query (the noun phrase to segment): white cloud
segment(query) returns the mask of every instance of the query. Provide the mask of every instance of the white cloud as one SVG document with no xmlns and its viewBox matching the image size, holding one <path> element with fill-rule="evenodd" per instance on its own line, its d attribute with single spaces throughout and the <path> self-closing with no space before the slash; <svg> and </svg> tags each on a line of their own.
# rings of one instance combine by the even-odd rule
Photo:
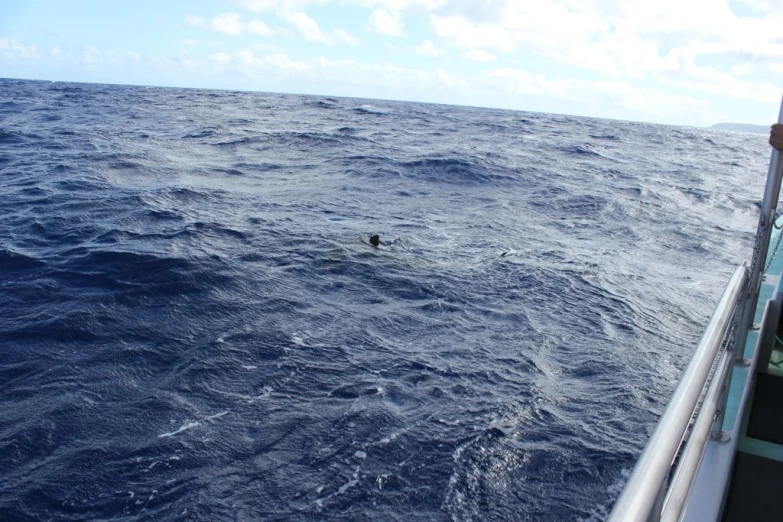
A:
<svg viewBox="0 0 783 522">
<path fill-rule="evenodd" d="M 391 12 L 401 12 L 408 9 L 421 8 L 428 11 L 437 9 L 446 5 L 449 0 L 340 0 L 340 4 L 351 4 L 372 9 L 381 8 Z M 303 10 L 310 5 L 322 5 L 332 3 L 337 3 L 336 0 L 236 0 L 239 5 L 253 12 L 274 11 L 286 13 L 294 12 Z"/>
<path fill-rule="evenodd" d="M 251 44 L 250 48 L 255 51 L 260 51 L 268 53 L 270 52 L 277 53 L 282 52 L 282 49 L 278 46 L 273 44 L 261 43 L 255 43 Z"/>
<path fill-rule="evenodd" d="M 109 62 L 118 65 L 124 65 L 123 55 L 114 50 L 108 50 L 106 57 Z"/>
<path fill-rule="evenodd" d="M 209 56 L 209 60 L 221 71 L 227 70 L 245 77 L 252 77 L 262 74 L 277 73 L 286 75 L 303 73 L 312 67 L 306 62 L 292 59 L 283 52 L 278 52 L 262 54 L 256 54 L 251 48 L 230 53 L 215 53 Z"/>
<path fill-rule="evenodd" d="M 371 15 L 366 29 L 369 31 L 390 36 L 402 36 L 404 33 L 404 29 L 399 12 L 390 12 L 381 8 L 377 8 Z"/>
<path fill-rule="evenodd" d="M 663 90 L 640 88 L 628 82 L 611 80 L 589 81 L 574 78 L 566 80 L 551 80 L 541 75 L 532 75 L 524 70 L 501 68 L 485 72 L 483 79 L 488 86 L 510 92 L 578 102 L 587 106 L 621 107 L 642 116 L 660 121 L 671 121 L 688 116 L 708 121 L 714 118 L 714 114 L 708 102 L 696 97 L 672 94 Z"/>
<path fill-rule="evenodd" d="M 240 5 L 255 12 L 271 11 L 283 16 L 299 16 L 310 5 L 347 4 L 373 9 L 367 29 L 382 34 L 399 35 L 403 33 L 401 16 L 408 11 L 431 12 L 430 25 L 435 35 L 444 43 L 470 50 L 480 49 L 490 53 L 534 53 L 565 64 L 619 78 L 648 78 L 651 74 L 681 74 L 686 63 L 698 63 L 704 57 L 717 56 L 727 61 L 726 69 L 753 60 L 775 74 L 783 57 L 783 43 L 778 36 L 783 25 L 783 0 L 539 0 L 533 1 L 507 0 L 338 0 L 234 0 Z M 318 33 L 301 20 L 296 26 L 310 41 L 329 42 L 352 40 Z M 731 8 L 743 3 L 755 16 L 738 16 Z M 674 60 L 686 50 L 696 52 L 689 61 Z"/>
<path fill-rule="evenodd" d="M 200 65 L 200 61 L 194 57 L 185 49 L 181 49 L 178 56 L 179 62 L 179 66 L 185 69 L 196 69 Z"/>
<path fill-rule="evenodd" d="M 253 19 L 248 21 L 246 25 L 246 29 L 249 33 L 261 36 L 271 36 L 275 34 L 275 31 L 267 26 L 263 21 L 257 19 Z"/>
<path fill-rule="evenodd" d="M 103 61 L 102 53 L 96 48 L 92 46 L 87 46 L 81 56 L 81 61 L 90 66 L 94 66 L 101 65 Z"/>
<path fill-rule="evenodd" d="M 185 20 L 191 25 L 198 27 L 206 27 L 207 25 L 206 21 L 203 19 L 197 16 L 188 14 L 189 15 L 185 15 Z"/>
<path fill-rule="evenodd" d="M 467 51 L 464 55 L 465 58 L 472 61 L 490 62 L 495 60 L 496 56 L 488 52 L 481 49 L 474 49 Z"/>
<path fill-rule="evenodd" d="M 302 11 L 283 15 L 283 18 L 305 37 L 306 40 L 316 42 L 330 44 L 344 43 L 353 45 L 357 40 L 343 29 L 338 29 L 330 33 L 324 33 L 320 28 L 317 22 Z"/>
<path fill-rule="evenodd" d="M 732 74 L 721 71 L 713 67 L 700 67 L 689 63 L 685 69 L 685 77 L 680 76 L 674 77 L 662 77 L 661 80 L 664 84 L 671 85 L 696 92 L 729 97 L 736 99 L 755 101 L 762 103 L 777 99 L 780 95 L 780 86 L 776 86 L 766 83 L 756 83 L 738 78 Z"/>
<path fill-rule="evenodd" d="M 275 34 L 275 31 L 267 26 L 262 20 L 256 19 L 252 19 L 247 22 L 243 22 L 240 14 L 233 12 L 226 12 L 220 14 L 212 19 L 209 25 L 216 31 L 233 36 L 248 33 L 263 36 L 271 36 Z"/>
<path fill-rule="evenodd" d="M 281 69 L 290 69 L 302 71 L 309 68 L 305 62 L 293 60 L 283 53 L 277 53 L 275 54 L 265 55 L 264 59 L 269 63 Z"/>
<path fill-rule="evenodd" d="M 415 54 L 423 56 L 437 57 L 442 55 L 444 51 L 429 40 L 426 40 L 419 45 L 415 47 Z"/>
<path fill-rule="evenodd" d="M 239 0 L 238 4 L 254 12 L 270 11 L 275 10 L 278 6 L 279 2 L 276 0 Z"/>
<path fill-rule="evenodd" d="M 355 38 L 346 31 L 342 29 L 336 29 L 333 33 L 333 39 L 339 43 L 343 43 L 351 45 L 355 45 L 357 42 Z"/>
<path fill-rule="evenodd" d="M 86 46 L 81 52 L 75 53 L 56 45 L 49 48 L 48 55 L 59 65 L 64 65 L 68 63 L 90 67 L 104 64 L 106 62 L 114 65 L 125 66 L 142 62 L 142 56 L 138 53 L 130 51 L 120 51 L 113 49 L 103 52 L 92 46 Z M 28 51 L 23 55 L 27 59 L 38 57 L 37 50 L 35 55 L 30 55 Z M 2 51 L 3 40 L 0 38 L 0 51 Z"/>
<path fill-rule="evenodd" d="M 510 52 L 516 49 L 516 44 L 511 34 L 503 28 L 486 25 L 477 25 L 463 17 L 446 17 L 432 16 L 430 21 L 436 35 L 458 46 L 468 48 L 488 48 L 497 50 L 501 52 Z"/>
<path fill-rule="evenodd" d="M 536 55 L 576 68 L 595 72 L 605 77 L 654 80 L 691 91 L 757 101 L 770 94 L 770 88 L 750 78 L 754 71 L 764 67 L 769 73 L 779 74 L 783 57 L 783 39 L 779 36 L 783 23 L 783 0 L 743 0 L 747 5 L 757 9 L 758 16 L 738 16 L 730 7 L 728 0 L 662 0 L 648 1 L 612 0 L 537 0 L 533 2 L 509 0 L 488 0 L 479 4 L 468 0 L 452 0 L 446 7 L 430 16 L 430 25 L 435 35 L 445 44 L 468 49 L 471 57 L 479 58 L 477 51 L 512 56 Z M 744 82 L 737 79 L 744 75 L 748 76 Z"/>
<path fill-rule="evenodd" d="M 36 45 L 28 45 L 22 44 L 19 40 L 15 39 L 0 37 L 0 53 L 7 57 L 14 59 L 34 59 L 38 57 L 38 51 Z"/>
<path fill-rule="evenodd" d="M 505 0 L 475 5 L 470 2 L 457 2 L 450 4 L 445 15 L 438 14 L 430 16 L 430 24 L 437 35 L 460 47 L 471 48 L 481 48 L 506 53 L 519 49 L 550 52 L 566 50 L 590 40 L 609 27 L 608 23 L 589 11 L 579 11 L 576 0 L 570 0 L 571 7 L 565 5 L 569 0 L 538 0 L 534 2 L 517 2 Z"/>
<path fill-rule="evenodd" d="M 308 40 L 313 41 L 322 41 L 325 39 L 325 35 L 321 30 L 316 21 L 303 12 L 296 12 L 285 16 L 284 18 Z"/>
<path fill-rule="evenodd" d="M 417 10 L 434 11 L 448 5 L 450 0 L 342 0 L 349 3 L 369 8 L 374 8 L 378 7 L 395 12 L 402 12 L 408 10 Z"/>
<path fill-rule="evenodd" d="M 223 52 L 220 52 L 216 53 L 210 54 L 208 58 L 213 61 L 222 63 L 226 63 L 231 61 L 231 56 L 227 53 Z"/>
<path fill-rule="evenodd" d="M 750 75 L 753 71 L 752 72 L 752 67 L 748 64 L 744 64 L 740 65 L 732 66 L 731 71 L 732 75 L 741 77 Z"/>
<path fill-rule="evenodd" d="M 196 46 L 199 44 L 198 40 L 192 39 L 182 39 L 181 42 L 184 45 L 189 46 L 191 47 Z"/>
<path fill-rule="evenodd" d="M 318 68 L 312 68 L 312 74 L 324 82 L 336 84 L 348 83 L 366 88 L 374 87 L 383 89 L 387 93 L 395 92 L 400 93 L 414 91 L 441 90 L 447 80 L 454 88 L 468 89 L 469 82 L 457 76 L 452 77 L 444 72 L 405 68 L 389 64 L 362 63 L 351 60 L 330 60 L 326 58 L 319 58 L 314 61 Z"/>
<path fill-rule="evenodd" d="M 219 15 L 212 19 L 211 24 L 212 28 L 218 31 L 231 35 L 237 35 L 241 33 L 243 29 L 241 21 L 241 17 L 239 14 L 231 12 L 227 12 Z"/>
<path fill-rule="evenodd" d="M 741 3 L 757 11 L 762 12 L 771 12 L 776 9 L 780 10 L 783 6 L 779 2 L 777 3 L 773 0 L 737 0 Z"/>
<path fill-rule="evenodd" d="M 558 60 L 580 68 L 589 69 L 613 76 L 620 76 L 630 78 L 643 78 L 650 72 L 659 72 L 673 68 L 675 64 L 666 61 L 660 55 L 657 42 L 651 38 L 640 39 L 624 30 L 617 30 L 592 42 L 586 42 L 582 45 L 576 45 L 567 50 L 549 53 L 544 53 Z"/>
<path fill-rule="evenodd" d="M 584 8 L 608 21 L 611 25 L 612 31 L 595 33 L 594 38 L 599 41 L 611 36 L 612 32 L 621 30 L 640 41 L 650 38 L 655 41 L 660 49 L 675 49 L 680 52 L 691 51 L 695 59 L 704 56 L 716 56 L 728 61 L 737 59 L 770 62 L 783 60 L 783 42 L 777 41 L 783 21 L 783 2 L 777 2 L 779 13 L 769 12 L 755 16 L 738 16 L 731 8 L 727 0 L 657 0 L 653 2 L 620 2 L 610 3 L 603 0 L 581 0 Z"/>
<path fill-rule="evenodd" d="M 141 55 L 130 51 L 125 51 L 123 52 L 112 49 L 104 53 L 107 61 L 115 65 L 127 66 L 130 62 L 137 63 L 141 62 Z M 88 48 L 86 55 L 89 60 L 97 60 L 97 63 L 101 63 L 101 52 L 94 48 Z"/>
</svg>

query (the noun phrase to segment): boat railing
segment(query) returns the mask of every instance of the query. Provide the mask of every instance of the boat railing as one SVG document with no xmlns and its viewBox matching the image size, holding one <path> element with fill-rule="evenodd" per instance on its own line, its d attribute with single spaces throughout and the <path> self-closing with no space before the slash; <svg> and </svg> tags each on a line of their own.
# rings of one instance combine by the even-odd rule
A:
<svg viewBox="0 0 783 522">
<path fill-rule="evenodd" d="M 726 406 L 727 388 L 734 363 L 743 364 L 744 349 L 749 331 L 752 327 L 776 212 L 783 175 L 783 154 L 773 148 L 759 219 L 750 269 L 743 265 L 737 267 L 725 289 L 695 352 L 646 447 L 643 451 L 609 517 L 608 522 L 676 522 L 680 517 L 706 445 L 710 439 L 722 437 L 723 414 Z M 777 123 L 783 123 L 783 102 L 782 100 Z M 724 342 L 732 324 L 730 342 Z"/>
<path fill-rule="evenodd" d="M 651 438 L 642 453 L 623 491 L 607 520 L 611 522 L 656 522 L 660 520 L 677 520 L 686 498 L 705 445 L 709 439 L 711 426 L 721 402 L 722 388 L 729 376 L 734 357 L 731 349 L 721 350 L 731 326 L 737 319 L 748 282 L 748 270 L 744 264 L 736 268 L 721 297 L 695 352 L 669 402 Z M 677 470 L 671 474 L 676 458 Z M 714 360 L 721 355 L 717 368 Z M 697 409 L 701 398 L 701 407 Z"/>
</svg>

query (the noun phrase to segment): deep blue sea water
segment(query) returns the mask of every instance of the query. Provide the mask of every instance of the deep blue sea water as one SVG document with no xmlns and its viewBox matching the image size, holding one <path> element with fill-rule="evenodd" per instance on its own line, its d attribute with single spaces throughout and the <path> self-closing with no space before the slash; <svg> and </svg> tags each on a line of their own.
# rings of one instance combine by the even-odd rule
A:
<svg viewBox="0 0 783 522">
<path fill-rule="evenodd" d="M 651 431 L 732 269 L 749 256 L 769 154 L 764 136 L 566 116 L 425 104 L 276 94 L 0 80 L 0 520 L 250 521 L 254 520 L 553 521 L 602 519 Z M 376 233 L 382 238 L 377 249 L 367 240 Z"/>
</svg>

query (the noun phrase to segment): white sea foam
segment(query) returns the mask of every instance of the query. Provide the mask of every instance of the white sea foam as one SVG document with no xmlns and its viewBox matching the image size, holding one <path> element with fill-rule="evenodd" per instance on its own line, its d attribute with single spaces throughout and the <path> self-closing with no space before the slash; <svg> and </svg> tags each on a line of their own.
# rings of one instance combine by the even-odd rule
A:
<svg viewBox="0 0 783 522">
<path fill-rule="evenodd" d="M 348 489 L 354 486 L 358 483 L 358 479 L 353 479 L 353 478 L 341 486 L 338 490 L 338 494 L 342 494 Z"/>
<path fill-rule="evenodd" d="M 231 410 L 226 410 L 203 419 L 209 422 L 213 422 L 214 419 L 217 419 L 229 413 L 230 411 Z"/>
<path fill-rule="evenodd" d="M 197 421 L 187 423 L 182 426 L 174 432 L 164 433 L 158 436 L 158 438 L 162 438 L 171 437 L 176 435 L 182 432 L 198 426 L 201 424 Z"/>
</svg>

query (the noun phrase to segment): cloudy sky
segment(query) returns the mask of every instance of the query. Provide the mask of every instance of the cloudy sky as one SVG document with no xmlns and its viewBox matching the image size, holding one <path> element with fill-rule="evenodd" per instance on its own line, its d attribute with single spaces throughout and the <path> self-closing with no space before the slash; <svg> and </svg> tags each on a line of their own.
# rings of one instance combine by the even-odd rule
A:
<svg viewBox="0 0 783 522">
<path fill-rule="evenodd" d="M 783 0 L 196 0 L 116 1 L 0 0 L 0 77 L 53 80 L 251 90 L 437 102 L 698 126 L 727 121 L 766 124 L 776 119 L 783 89 Z"/>
</svg>

